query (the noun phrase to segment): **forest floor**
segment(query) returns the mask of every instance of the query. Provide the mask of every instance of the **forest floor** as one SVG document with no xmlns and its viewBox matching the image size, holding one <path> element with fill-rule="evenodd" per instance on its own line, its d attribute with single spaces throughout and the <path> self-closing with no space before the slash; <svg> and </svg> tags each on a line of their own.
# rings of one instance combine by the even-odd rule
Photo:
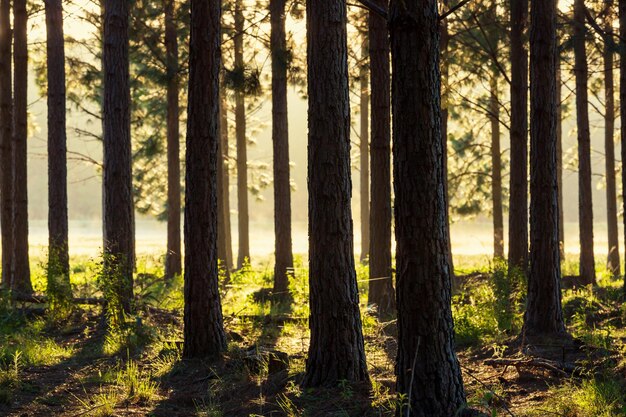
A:
<svg viewBox="0 0 626 417">
<path fill-rule="evenodd" d="M 303 375 L 308 344 L 307 270 L 300 260 L 290 287 L 295 299 L 290 308 L 272 308 L 270 301 L 271 273 L 269 261 L 230 275 L 230 283 L 222 288 L 224 319 L 229 338 L 228 352 L 218 361 L 182 361 L 182 279 L 177 279 L 167 286 L 162 283 L 159 258 L 143 258 L 135 284 L 137 314 L 126 332 L 113 335 L 104 331 L 101 306 L 77 305 L 68 316 L 58 317 L 44 305 L 25 303 L 10 306 L 5 296 L 0 301 L 0 416 L 205 416 L 393 416 L 398 402 L 394 392 L 395 321 L 379 322 L 367 307 L 367 265 L 357 266 L 366 349 L 371 386 L 343 383 L 336 389 L 302 389 L 299 384 Z M 453 299 L 457 346 L 469 405 L 489 416 L 529 416 L 609 417 L 626 415 L 626 309 L 620 300 L 622 282 L 598 270 L 599 287 L 563 290 L 563 306 L 570 337 L 559 340 L 527 340 L 520 334 L 524 296 L 524 284 L 497 264 L 479 267 L 483 259 L 457 259 L 457 277 Z M 99 297 L 96 281 L 99 265 L 93 261 L 81 259 L 75 261 L 72 277 L 75 297 Z M 35 266 L 35 290 L 43 291 L 45 274 L 41 266 Z M 577 265 L 565 263 L 564 275 L 572 274 Z"/>
</svg>

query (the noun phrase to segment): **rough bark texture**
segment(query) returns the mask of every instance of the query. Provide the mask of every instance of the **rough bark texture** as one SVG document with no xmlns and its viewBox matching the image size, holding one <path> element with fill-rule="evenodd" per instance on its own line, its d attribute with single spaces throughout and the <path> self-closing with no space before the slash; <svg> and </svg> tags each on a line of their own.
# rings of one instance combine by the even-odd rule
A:
<svg viewBox="0 0 626 417">
<path fill-rule="evenodd" d="M 398 393 L 407 396 L 409 410 L 398 408 L 397 416 L 446 417 L 454 415 L 466 403 L 459 364 L 454 350 L 449 257 L 448 253 L 443 141 L 441 135 L 439 49 L 439 34 L 437 4 L 436 0 L 392 0 L 390 4 L 390 28 L 393 71 L 392 89 L 395 208 L 397 250 L 396 259 L 397 280 L 396 295 L 398 311 L 398 353 L 396 367 Z"/>
<path fill-rule="evenodd" d="M 369 43 L 367 31 L 361 34 L 362 38 L 361 51 L 361 62 L 359 70 L 360 96 L 360 136 L 359 141 L 360 183 L 361 247 L 360 261 L 363 262 L 367 260 L 370 250 L 370 183 L 369 138 L 369 111 L 370 103 L 369 80 L 368 64 L 369 54 Z M 370 18 L 366 16 L 367 21 Z"/>
<path fill-rule="evenodd" d="M 228 112 L 227 101 L 223 87 L 220 91 L 220 150 L 221 157 L 218 168 L 221 164 L 222 170 L 221 198 L 218 202 L 222 211 L 221 219 L 223 218 L 224 249 L 223 258 L 225 262 L 225 267 L 228 273 L 233 267 L 232 237 L 231 233 L 230 208 L 230 186 L 229 163 L 229 143 Z"/>
<path fill-rule="evenodd" d="M 164 0 L 166 61 L 167 65 L 167 139 L 168 191 L 167 208 L 168 212 L 167 227 L 167 250 L 165 262 L 165 276 L 167 280 L 182 273 L 181 256 L 181 198 L 180 165 L 179 106 L 178 97 L 179 93 L 178 82 L 178 47 L 174 0 Z"/>
<path fill-rule="evenodd" d="M 185 242 L 184 275 L 184 341 L 183 356 L 188 357 L 204 357 L 218 354 L 226 348 L 226 344 L 218 285 L 217 232 L 217 176 L 218 144 L 220 140 L 219 121 L 219 90 L 220 52 L 220 0 L 191 0 L 191 28 L 190 35 L 188 119 L 187 124 L 185 213 L 184 238 Z"/>
<path fill-rule="evenodd" d="M 132 189 L 130 118 L 129 58 L 128 54 L 129 44 L 128 32 L 129 12 L 129 3 L 125 0 L 104 0 L 104 39 L 103 62 L 104 84 L 103 119 L 104 152 L 103 161 L 103 200 L 105 271 L 115 271 L 116 291 L 125 312 L 130 312 L 133 295 L 132 283 L 134 260 L 134 209 Z"/>
<path fill-rule="evenodd" d="M 370 276 L 368 298 L 368 304 L 375 307 L 380 317 L 387 317 L 395 313 L 395 300 L 393 282 L 391 248 L 391 223 L 392 219 L 391 198 L 391 171 L 390 162 L 391 140 L 390 105 L 390 56 L 388 32 L 386 20 L 374 13 L 369 14 L 369 44 L 371 87 L 371 143 L 370 147 L 371 169 L 370 251 L 369 268 Z M 376 0 L 379 6 L 387 9 L 387 0 Z"/>
<path fill-rule="evenodd" d="M 614 73 L 613 75 L 614 55 L 613 47 L 609 42 L 605 42 L 604 47 L 604 67 L 605 99 L 605 157 L 607 212 L 608 240 L 608 248 L 607 267 L 614 277 L 620 276 L 620 262 L 617 211 L 617 199 L 615 171 L 615 148 L 614 144 L 615 122 Z M 612 19 L 614 18 L 613 11 L 613 1 L 607 0 L 605 4 L 605 31 L 610 39 L 613 39 L 613 32 Z"/>
<path fill-rule="evenodd" d="M 620 61 L 620 71 L 619 80 L 620 90 L 619 95 L 620 99 L 620 103 L 626 103 L 626 16 L 626 0 L 618 0 L 619 16 L 619 50 L 621 54 Z M 626 129 L 622 128 L 621 131 L 621 146 L 622 176 L 622 190 L 626 190 Z M 626 119 L 626 105 L 620 105 L 620 119 L 624 122 Z M 626 216 L 623 216 L 624 225 L 625 243 L 626 241 Z M 626 197 L 623 195 L 623 209 L 626 214 Z M 624 294 L 626 297 L 626 274 L 624 280 Z"/>
<path fill-rule="evenodd" d="M 61 277 L 66 286 L 70 283 L 68 232 L 67 161 L 66 112 L 65 58 L 62 0 L 46 0 L 45 5 L 47 40 L 47 74 L 48 88 L 47 92 L 48 128 L 48 225 L 49 235 L 48 262 L 48 274 L 55 272 L 56 278 Z M 50 269 L 54 265 L 54 271 Z"/>
<path fill-rule="evenodd" d="M 13 248 L 12 225 L 13 200 L 12 183 L 13 167 L 12 144 L 13 105 L 12 100 L 12 78 L 11 63 L 12 52 L 11 45 L 12 38 L 10 17 L 11 13 L 11 5 L 10 0 L 0 0 L 0 159 L 2 167 L 0 174 L 0 225 L 2 241 L 2 283 L 4 287 L 10 289 L 11 285 Z"/>
<path fill-rule="evenodd" d="M 221 267 L 225 276 L 225 283 L 228 283 L 230 279 L 230 270 L 233 262 L 228 257 L 227 245 L 226 220 L 227 213 L 226 210 L 225 198 L 228 194 L 225 189 L 224 183 L 226 166 L 223 151 L 223 135 L 222 130 L 228 128 L 225 104 L 220 93 L 220 140 L 218 148 L 217 175 L 217 200 L 218 204 L 217 219 L 217 233 L 218 241 L 217 243 L 218 257 L 221 263 Z"/>
<path fill-rule="evenodd" d="M 272 132 L 273 154 L 274 196 L 275 257 L 274 280 L 273 294 L 278 300 L 287 298 L 289 291 L 289 273 L 293 268 L 291 221 L 291 195 L 289 153 L 288 113 L 287 96 L 287 71 L 289 55 L 286 44 L 285 23 L 285 0 L 270 0 L 271 35 L 272 77 Z"/>
<path fill-rule="evenodd" d="M 498 96 L 497 73 L 497 69 L 493 68 L 490 83 L 490 109 L 489 116 L 491 128 L 491 149 L 492 171 L 492 204 L 493 226 L 494 248 L 494 258 L 499 259 L 504 259 L 504 238 L 502 184 L 502 165 L 500 145 L 500 108 Z"/>
<path fill-rule="evenodd" d="M 27 143 L 28 127 L 27 112 L 28 62 L 27 27 L 28 19 L 26 7 L 26 0 L 13 0 L 14 30 L 14 109 L 13 154 L 14 161 L 13 168 L 13 198 L 14 202 L 13 215 L 13 235 L 14 243 L 13 274 L 12 291 L 23 294 L 33 292 L 30 276 L 28 237 L 28 204 L 27 181 Z"/>
<path fill-rule="evenodd" d="M 557 122 L 556 120 L 557 140 L 556 148 L 557 156 L 557 172 L 558 194 L 558 218 L 560 257 L 563 261 L 565 256 L 564 237 L 564 224 L 563 201 L 563 162 L 562 139 L 563 135 L 562 126 L 563 113 L 562 94 L 561 59 L 560 61 L 560 54 L 557 60 L 557 76 L 556 80 L 557 84 Z"/>
<path fill-rule="evenodd" d="M 368 381 L 368 376 L 364 348 L 354 261 L 353 228 L 351 211 L 350 142 L 350 114 L 348 84 L 346 13 L 346 1 L 308 0 L 307 4 L 308 80 L 309 103 L 308 116 L 309 259 L 310 319 L 311 339 L 307 359 L 304 386 L 336 385 L 340 380 L 357 381 Z"/>
<path fill-rule="evenodd" d="M 558 230 L 558 199 L 556 145 L 556 121 L 557 117 L 556 76 L 557 49 L 556 38 L 556 0 L 531 2 L 530 57 L 530 93 L 531 107 L 530 122 L 531 126 L 530 185 L 531 202 L 530 207 L 530 267 L 528 281 L 528 292 L 523 333 L 528 334 L 551 334 L 565 332 L 561 304 L 560 281 L 561 275 Z"/>
<path fill-rule="evenodd" d="M 237 147 L 237 184 L 238 206 L 238 258 L 237 265 L 239 269 L 243 266 L 244 262 L 250 258 L 249 234 L 248 182 L 247 173 L 247 155 L 246 122 L 245 94 L 241 85 L 235 92 L 236 143 Z M 245 68 L 243 53 L 244 19 L 242 11 L 241 0 L 237 0 L 235 4 L 235 34 L 234 38 L 235 56 L 235 66 L 240 72 Z"/>
<path fill-rule="evenodd" d="M 582 283 L 595 284 L 595 266 L 593 244 L 593 219 L 590 133 L 588 107 L 588 69 L 585 39 L 586 30 L 585 21 L 585 9 L 584 0 L 574 0 L 574 35 L 573 39 L 575 59 L 574 72 L 576 80 L 576 103 L 578 146 L 578 156 L 579 168 L 578 172 L 579 188 L 579 218 L 580 258 L 579 271 Z"/>
<path fill-rule="evenodd" d="M 510 169 L 509 227 L 509 243 L 508 262 L 511 267 L 515 267 L 525 273 L 528 265 L 528 123 L 528 53 L 525 45 L 524 34 L 528 18 L 528 0 L 511 0 L 511 92 Z"/>
</svg>

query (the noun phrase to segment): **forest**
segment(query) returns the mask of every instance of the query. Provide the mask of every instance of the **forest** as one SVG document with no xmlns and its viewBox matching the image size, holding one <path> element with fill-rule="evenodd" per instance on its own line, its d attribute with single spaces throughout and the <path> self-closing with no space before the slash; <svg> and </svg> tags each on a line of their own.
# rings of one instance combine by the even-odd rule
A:
<svg viewBox="0 0 626 417">
<path fill-rule="evenodd" d="M 626 59 L 626 0 L 0 0 L 0 416 L 202 416 L 589 417 L 626 417 L 626 254 L 619 247 L 626 247 L 626 128 Z M 79 223 L 95 217 L 98 231 L 85 235 Z M 478 232 L 489 238 L 487 247 L 476 242 Z M 87 237 L 95 233 L 98 243 L 94 253 Z M 38 231 L 40 212 L 46 228 Z"/>
</svg>

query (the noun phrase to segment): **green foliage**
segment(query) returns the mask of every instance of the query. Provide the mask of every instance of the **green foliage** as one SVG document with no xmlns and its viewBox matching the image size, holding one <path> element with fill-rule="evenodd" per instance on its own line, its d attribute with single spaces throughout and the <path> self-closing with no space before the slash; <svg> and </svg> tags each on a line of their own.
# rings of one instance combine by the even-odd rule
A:
<svg viewBox="0 0 626 417">
<path fill-rule="evenodd" d="M 626 392 L 623 383 L 612 379 L 595 379 L 583 380 L 581 383 L 571 382 L 553 390 L 553 394 L 547 406 L 554 412 L 567 417 L 621 417 L 626 416 Z"/>
<path fill-rule="evenodd" d="M 125 306 L 133 301 L 127 299 L 127 295 L 132 293 L 132 276 L 128 276 L 125 266 L 126 260 L 122 259 L 121 256 L 103 253 L 101 262 L 99 263 L 96 278 L 96 282 L 106 301 L 106 311 L 109 327 L 112 333 L 125 330 L 127 323 L 127 312 Z"/>
<path fill-rule="evenodd" d="M 49 306 L 51 317 L 54 320 L 62 320 L 68 317 L 71 313 L 73 308 L 72 291 L 70 282 L 70 278 L 65 271 L 57 250 L 51 248 L 49 254 L 46 258 L 48 261 L 40 266 L 46 273 L 47 283 L 46 290 L 46 294 Z"/>
</svg>

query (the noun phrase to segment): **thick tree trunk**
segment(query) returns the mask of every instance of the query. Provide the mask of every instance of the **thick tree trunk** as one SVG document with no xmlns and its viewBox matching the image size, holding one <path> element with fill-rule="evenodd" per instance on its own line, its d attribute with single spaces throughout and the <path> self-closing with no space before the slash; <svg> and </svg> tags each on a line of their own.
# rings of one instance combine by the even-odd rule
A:
<svg viewBox="0 0 626 417">
<path fill-rule="evenodd" d="M 605 103 L 605 152 L 607 215 L 608 237 L 608 248 L 607 267 L 614 277 L 620 277 L 620 260 L 618 231 L 617 208 L 617 199 L 615 169 L 615 151 L 614 147 L 615 115 L 614 82 L 614 76 L 613 71 L 614 59 L 612 46 L 609 42 L 605 42 L 604 47 Z M 613 31 L 612 20 L 614 16 L 612 12 L 613 5 L 611 0 L 607 0 L 605 6 L 605 30 L 609 38 L 613 40 Z"/>
<path fill-rule="evenodd" d="M 287 300 L 289 293 L 289 274 L 293 267 L 291 223 L 291 195 L 289 153 L 288 113 L 287 96 L 287 71 L 289 55 L 286 44 L 285 23 L 285 0 L 270 0 L 271 35 L 272 77 L 272 131 L 273 153 L 274 197 L 275 253 L 274 284 L 273 293 L 277 300 Z"/>
<path fill-rule="evenodd" d="M 360 94 L 360 144 L 359 148 L 360 154 L 360 195 L 361 235 L 361 248 L 360 261 L 365 262 L 369 256 L 370 250 L 370 183 L 369 138 L 369 108 L 370 104 L 369 81 L 368 65 L 369 53 L 369 43 L 367 31 L 361 34 L 362 38 L 361 51 L 361 64 L 359 70 Z M 367 13 L 365 18 L 369 20 Z"/>
<path fill-rule="evenodd" d="M 226 348 L 226 344 L 218 285 L 217 231 L 217 167 L 220 136 L 219 101 L 220 45 L 220 8 L 221 2 L 217 0 L 191 0 L 191 13 L 189 67 L 189 92 L 186 149 L 186 174 L 184 238 L 185 242 L 184 275 L 184 341 L 183 356 L 188 357 L 204 357 L 218 354 Z"/>
<path fill-rule="evenodd" d="M 350 143 L 350 116 L 347 55 L 346 0 L 307 0 L 308 88 L 309 97 L 308 122 L 309 255 L 310 319 L 311 338 L 306 365 L 305 386 L 335 385 L 340 381 L 368 381 L 368 376 L 364 348 L 354 261 L 353 232 L 351 208 Z"/>
<path fill-rule="evenodd" d="M 104 0 L 104 38 L 103 61 L 104 87 L 103 116 L 104 154 L 103 179 L 103 196 L 105 273 L 112 274 L 111 278 L 117 280 L 114 285 L 116 294 L 125 313 L 130 313 L 133 294 L 132 282 L 135 252 L 134 245 L 134 205 L 132 191 L 132 170 L 130 124 L 130 104 L 128 39 L 129 3 L 124 0 Z"/>
<path fill-rule="evenodd" d="M 182 273 L 181 256 L 181 209 L 180 152 L 179 120 L 178 81 L 178 44 L 174 0 L 164 0 L 165 26 L 165 39 L 167 66 L 167 140 L 168 188 L 167 208 L 168 212 L 167 227 L 167 250 L 165 262 L 165 278 L 169 280 Z"/>
<path fill-rule="evenodd" d="M 491 128 L 491 148 L 492 170 L 492 204 L 493 226 L 494 248 L 494 258 L 499 259 L 504 259 L 504 236 L 502 194 L 502 168 L 500 144 L 500 108 L 498 96 L 497 75 L 496 70 L 493 70 L 490 82 L 490 111 L 489 116 Z"/>
<path fill-rule="evenodd" d="M 219 218 L 223 219 L 224 249 L 223 258 L 225 262 L 225 268 L 228 274 L 232 270 L 233 266 L 232 237 L 231 232 L 230 209 L 230 187 L 229 164 L 229 141 L 228 106 L 224 88 L 220 89 L 220 154 L 221 158 L 219 164 L 222 168 L 221 200 L 218 200 L 222 214 Z"/>
<path fill-rule="evenodd" d="M 398 353 L 396 365 L 398 394 L 406 396 L 408 409 L 398 407 L 397 416 L 436 417 L 448 417 L 454 415 L 466 403 L 459 364 L 454 349 L 454 335 L 451 308 L 451 285 L 447 235 L 447 222 L 440 98 L 438 3 L 434 0 L 392 0 L 390 4 L 390 28 L 393 71 L 392 87 L 394 176 L 395 196 L 397 285 L 396 296 L 398 311 Z"/>
<path fill-rule="evenodd" d="M 557 155 L 557 172 L 558 194 L 558 219 L 560 256 L 562 262 L 565 257 L 564 234 L 563 192 L 563 162 L 562 139 L 563 135 L 562 128 L 563 111 L 562 98 L 562 88 L 561 65 L 560 54 L 557 59 L 557 76 L 556 80 L 557 84 L 557 125 L 556 129 L 557 139 L 556 149 Z"/>
<path fill-rule="evenodd" d="M 28 204 L 27 181 L 27 143 L 28 127 L 27 112 L 28 62 L 27 27 L 28 19 L 26 7 L 26 0 L 13 0 L 14 28 L 14 109 L 13 154 L 14 161 L 13 184 L 13 198 L 14 202 L 13 215 L 13 236 L 14 242 L 13 277 L 12 290 L 17 293 L 26 294 L 32 292 L 32 286 L 30 278 L 28 239 Z"/>
<path fill-rule="evenodd" d="M 11 17 L 11 0 L 0 0 L 0 159 L 2 167 L 0 173 L 0 225 L 2 241 L 2 283 L 5 288 L 10 289 L 12 282 L 13 232 L 12 224 L 13 204 L 12 178 L 13 172 L 13 152 L 12 148 L 13 112 L 11 56 L 12 58 L 12 37 L 10 15 Z"/>
<path fill-rule="evenodd" d="M 619 50 L 621 55 L 620 60 L 620 73 L 619 78 L 620 90 L 619 95 L 620 99 L 620 103 L 626 103 L 626 0 L 618 0 L 619 16 Z M 622 190 L 626 190 L 626 129 L 621 128 L 621 146 L 622 176 Z M 624 124 L 626 120 L 626 105 L 619 105 L 621 123 Z M 624 212 L 626 213 L 626 193 L 623 192 L 623 199 L 622 203 Z M 626 214 L 623 217 L 624 224 L 625 244 L 626 246 Z M 624 279 L 624 295 L 626 298 L 626 273 Z"/>
<path fill-rule="evenodd" d="M 511 109 L 510 149 L 510 188 L 509 211 L 509 245 L 508 262 L 510 267 L 517 268 L 525 274 L 528 266 L 528 123 L 528 53 L 525 46 L 524 35 L 528 17 L 528 0 L 511 0 Z"/>
<path fill-rule="evenodd" d="M 576 110 L 577 116 L 578 150 L 579 169 L 578 173 L 579 185 L 579 225 L 580 247 L 580 275 L 582 283 L 595 284 L 595 266 L 593 244 L 593 224 L 591 156 L 590 141 L 590 133 L 588 109 L 588 68 L 585 41 L 586 28 L 585 23 L 585 9 L 584 0 L 574 0 L 574 45 L 575 63 L 574 70 L 576 81 Z"/>
<path fill-rule="evenodd" d="M 556 0 L 531 1 L 530 58 L 531 141 L 530 170 L 530 191 L 531 195 L 530 214 L 530 264 L 527 303 L 524 319 L 524 334 L 557 334 L 565 332 L 561 304 L 560 280 L 561 278 L 558 231 L 558 197 L 556 147 L 556 121 L 557 117 L 556 76 L 557 49 L 556 34 Z"/>
<path fill-rule="evenodd" d="M 48 88 L 47 92 L 48 126 L 48 220 L 49 239 L 48 258 L 48 281 L 58 280 L 69 289 L 70 280 L 68 234 L 67 160 L 66 127 L 66 96 L 65 73 L 65 59 L 62 0 L 46 0 L 45 5 L 47 40 L 47 74 Z"/>
<path fill-rule="evenodd" d="M 393 282 L 391 248 L 391 224 L 392 220 L 391 199 L 391 171 L 390 162 L 391 140 L 390 101 L 390 56 L 387 21 L 374 13 L 369 14 L 369 45 L 371 84 L 371 169 L 370 253 L 369 268 L 370 274 L 368 304 L 375 307 L 380 318 L 389 317 L 395 313 L 395 300 Z M 387 10 L 387 0 L 377 0 L 377 4 Z"/>
<path fill-rule="evenodd" d="M 238 247 L 238 260 L 237 265 L 238 269 L 242 268 L 244 262 L 250 260 L 249 229 L 248 190 L 247 165 L 246 113 L 244 85 L 237 87 L 235 94 L 236 141 L 237 149 L 237 184 L 238 206 L 238 234 L 239 238 Z M 241 0 L 237 0 L 235 4 L 235 35 L 234 39 L 235 57 L 235 66 L 238 71 L 243 71 L 245 66 L 244 62 L 243 51 L 244 19 L 242 10 Z"/>
</svg>

